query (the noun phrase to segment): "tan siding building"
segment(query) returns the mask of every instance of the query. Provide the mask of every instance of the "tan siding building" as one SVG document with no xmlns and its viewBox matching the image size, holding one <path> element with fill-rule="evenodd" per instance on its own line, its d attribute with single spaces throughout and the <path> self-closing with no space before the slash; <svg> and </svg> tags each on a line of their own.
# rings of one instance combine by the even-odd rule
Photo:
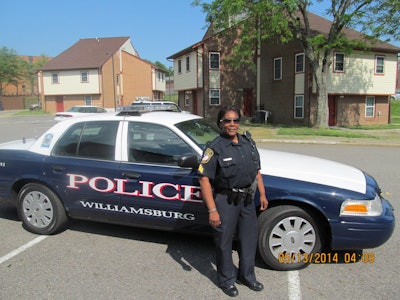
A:
<svg viewBox="0 0 400 300">
<path fill-rule="evenodd" d="M 128 105 L 138 97 L 147 97 L 151 100 L 154 92 L 160 95 L 165 89 L 165 79 L 164 86 L 153 86 L 152 75 L 154 69 L 161 72 L 157 67 L 141 59 L 132 45 L 129 37 L 82 39 L 56 57 L 40 69 L 40 93 L 45 110 L 52 113 L 66 110 L 75 105 L 97 105 L 111 110 L 121 105 Z"/>
</svg>

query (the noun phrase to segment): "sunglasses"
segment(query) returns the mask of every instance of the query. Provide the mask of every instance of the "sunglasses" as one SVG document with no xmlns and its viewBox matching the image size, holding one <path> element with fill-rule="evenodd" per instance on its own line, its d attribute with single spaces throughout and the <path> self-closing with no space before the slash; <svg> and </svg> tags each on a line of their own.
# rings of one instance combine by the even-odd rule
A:
<svg viewBox="0 0 400 300">
<path fill-rule="evenodd" d="M 224 124 L 228 124 L 232 122 L 232 120 L 235 124 L 239 124 L 240 123 L 240 119 L 239 118 L 231 119 L 226 118 L 219 121 L 222 122 Z"/>
</svg>

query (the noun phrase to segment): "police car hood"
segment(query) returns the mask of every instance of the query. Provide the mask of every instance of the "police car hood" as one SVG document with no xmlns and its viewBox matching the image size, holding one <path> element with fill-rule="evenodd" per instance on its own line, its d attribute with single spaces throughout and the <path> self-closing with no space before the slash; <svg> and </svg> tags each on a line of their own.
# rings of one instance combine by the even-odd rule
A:
<svg viewBox="0 0 400 300">
<path fill-rule="evenodd" d="M 267 175 L 303 181 L 336 187 L 361 193 L 366 193 L 366 180 L 363 172 L 353 167 L 332 161 L 324 159 L 309 156 L 269 150 L 259 149 L 261 160 L 261 173 Z"/>
<path fill-rule="evenodd" d="M 17 140 L 4 143 L 0 144 L 0 149 L 17 150 L 26 150 L 32 146 L 36 141 L 36 139 L 19 139 L 21 140 Z"/>
</svg>

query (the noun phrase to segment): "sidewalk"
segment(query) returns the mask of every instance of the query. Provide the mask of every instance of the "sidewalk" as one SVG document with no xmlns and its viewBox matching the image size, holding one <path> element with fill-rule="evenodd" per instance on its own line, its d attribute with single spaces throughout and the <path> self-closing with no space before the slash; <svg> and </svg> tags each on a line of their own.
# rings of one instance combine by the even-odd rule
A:
<svg viewBox="0 0 400 300">
<path fill-rule="evenodd" d="M 256 143 L 287 143 L 310 144 L 321 144 L 332 145 L 336 144 L 361 145 L 365 145 L 388 146 L 400 147 L 400 129 L 382 129 L 380 130 L 361 130 L 365 133 L 373 137 L 370 138 L 352 138 L 340 137 L 318 136 L 297 136 L 273 135 L 268 138 L 255 138 Z"/>
</svg>

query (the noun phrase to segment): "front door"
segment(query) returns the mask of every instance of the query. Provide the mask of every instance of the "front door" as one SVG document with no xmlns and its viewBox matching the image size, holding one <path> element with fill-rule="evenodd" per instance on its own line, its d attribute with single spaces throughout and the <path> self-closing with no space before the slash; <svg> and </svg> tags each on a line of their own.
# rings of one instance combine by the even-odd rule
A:
<svg viewBox="0 0 400 300">
<path fill-rule="evenodd" d="M 56 112 L 64 112 L 64 109 L 63 96 L 56 96 Z"/>
<path fill-rule="evenodd" d="M 130 223 L 146 227 L 155 227 L 167 229 L 184 230 L 190 228 L 194 230 L 200 230 L 208 226 L 208 213 L 202 202 L 197 170 L 187 168 L 178 167 L 178 159 L 181 155 L 189 153 L 196 154 L 194 150 L 180 137 L 168 127 L 162 125 L 142 122 L 129 122 L 126 126 L 127 138 L 128 162 L 122 162 L 120 168 L 121 187 L 120 198 L 120 205 L 129 209 L 132 213 L 126 215 Z"/>
<path fill-rule="evenodd" d="M 328 98 L 329 117 L 328 124 L 330 126 L 335 126 L 337 122 L 336 117 L 336 97 L 332 95 L 329 95 Z"/>
<path fill-rule="evenodd" d="M 196 114 L 197 116 L 198 112 L 198 102 L 197 95 L 196 91 L 192 91 L 193 105 L 193 114 Z"/>
<path fill-rule="evenodd" d="M 247 89 L 243 90 L 243 115 L 246 116 L 251 116 L 253 111 L 253 94 L 251 89 Z"/>
</svg>

